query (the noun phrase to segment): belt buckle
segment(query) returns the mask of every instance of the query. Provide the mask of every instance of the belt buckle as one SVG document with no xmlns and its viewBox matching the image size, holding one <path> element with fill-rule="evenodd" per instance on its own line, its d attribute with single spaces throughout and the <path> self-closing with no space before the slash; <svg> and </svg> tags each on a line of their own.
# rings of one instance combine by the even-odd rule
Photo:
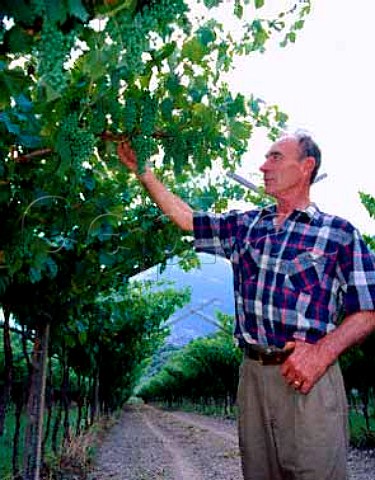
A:
<svg viewBox="0 0 375 480">
<path fill-rule="evenodd" d="M 258 362 L 262 365 L 266 364 L 267 362 L 267 356 L 269 359 L 274 352 L 273 348 L 269 347 L 268 347 L 263 351 L 259 351 L 258 354 Z"/>
</svg>

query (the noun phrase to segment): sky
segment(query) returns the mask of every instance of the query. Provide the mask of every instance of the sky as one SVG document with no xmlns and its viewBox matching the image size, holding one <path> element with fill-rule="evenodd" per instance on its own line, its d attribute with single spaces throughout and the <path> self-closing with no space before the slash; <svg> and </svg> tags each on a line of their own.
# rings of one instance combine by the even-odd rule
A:
<svg viewBox="0 0 375 480">
<path fill-rule="evenodd" d="M 296 43 L 283 48 L 274 45 L 264 53 L 242 58 L 236 64 L 236 68 L 228 80 L 232 88 L 248 95 L 252 93 L 271 104 L 277 104 L 288 116 L 291 129 L 302 128 L 308 130 L 322 149 L 322 165 L 320 173 L 327 173 L 327 178 L 312 187 L 311 198 L 324 211 L 346 218 L 364 233 L 375 235 L 375 223 L 360 202 L 358 190 L 375 195 L 374 150 L 372 141 L 375 136 L 374 124 L 375 100 L 375 70 L 372 64 L 375 42 L 375 30 L 373 24 L 375 17 L 375 3 L 368 0 L 357 0 L 353 2 L 338 0 L 312 0 L 312 11 L 306 20 L 305 26 L 298 34 Z M 270 144 L 263 133 L 253 137 L 250 150 L 244 157 L 244 167 L 238 172 L 251 179 L 251 172 L 256 172 L 263 161 L 265 152 Z M 278 7 L 286 2 L 280 0 L 267 0 Z M 231 8 L 227 5 L 222 8 Z"/>
</svg>

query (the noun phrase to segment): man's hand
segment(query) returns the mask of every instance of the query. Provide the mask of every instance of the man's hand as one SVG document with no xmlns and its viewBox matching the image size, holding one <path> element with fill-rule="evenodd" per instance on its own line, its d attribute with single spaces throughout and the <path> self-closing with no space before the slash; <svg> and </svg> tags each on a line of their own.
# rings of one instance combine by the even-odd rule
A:
<svg viewBox="0 0 375 480">
<path fill-rule="evenodd" d="M 118 146 L 117 150 L 120 162 L 126 166 L 130 171 L 135 173 L 143 186 L 148 192 L 150 196 L 168 218 L 183 230 L 191 232 L 193 229 L 193 211 L 191 207 L 179 197 L 168 190 L 156 177 L 150 168 L 147 166 L 142 174 L 138 174 L 138 164 L 135 152 L 127 141 L 123 141 Z"/>
<path fill-rule="evenodd" d="M 319 344 L 311 344 L 296 340 L 295 342 L 288 342 L 285 348 L 287 350 L 294 349 L 293 351 L 281 366 L 281 372 L 287 383 L 300 392 L 306 394 L 310 392 L 313 387 L 324 374 L 333 361 L 328 352 L 323 349 Z"/>
<path fill-rule="evenodd" d="M 137 173 L 138 168 L 138 164 L 135 152 L 134 151 L 131 147 L 128 142 L 123 142 L 118 145 L 117 150 L 118 155 L 121 162 L 123 164 L 132 172 Z"/>
</svg>

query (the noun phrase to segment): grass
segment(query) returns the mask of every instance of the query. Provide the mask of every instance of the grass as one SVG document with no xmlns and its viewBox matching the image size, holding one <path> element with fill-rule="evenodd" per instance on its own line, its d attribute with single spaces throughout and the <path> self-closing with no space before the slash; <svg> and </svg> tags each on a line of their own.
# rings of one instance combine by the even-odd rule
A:
<svg viewBox="0 0 375 480">
<path fill-rule="evenodd" d="M 369 409 L 370 422 L 370 430 L 367 429 L 365 419 L 362 413 L 357 409 L 351 408 L 349 414 L 350 438 L 350 443 L 354 446 L 360 448 L 370 447 L 371 448 L 375 448 L 375 406 L 373 402 L 372 405 Z"/>
<path fill-rule="evenodd" d="M 62 479 L 67 475 L 69 479 L 72 473 L 74 478 L 86 478 L 86 474 L 89 469 L 97 450 L 98 445 L 101 443 L 106 432 L 114 426 L 118 420 L 120 412 L 116 412 L 110 416 L 103 416 L 97 421 L 86 431 L 78 436 L 72 437 L 69 443 L 64 443 L 64 450 L 56 467 L 56 473 L 63 474 Z"/>
<path fill-rule="evenodd" d="M 237 408 L 235 405 L 230 407 L 226 414 L 224 411 L 224 405 L 212 404 L 203 404 L 194 403 L 188 400 L 185 400 L 181 403 L 172 405 L 171 409 L 174 410 L 176 409 L 185 411 L 186 412 L 192 412 L 210 416 L 229 418 L 233 420 L 237 418 Z M 165 404 L 158 404 L 162 408 L 167 410 L 170 408 Z"/>
<path fill-rule="evenodd" d="M 12 462 L 13 440 L 15 422 L 14 419 L 14 408 L 9 408 L 5 420 L 5 424 L 4 435 L 0 439 L 0 478 L 5 480 L 12 477 Z M 24 437 L 25 427 L 25 416 L 21 420 L 20 442 L 19 445 L 19 455 L 20 459 L 22 458 L 23 448 L 22 442 Z"/>
<path fill-rule="evenodd" d="M 12 478 L 12 463 L 13 443 L 13 439 L 15 427 L 14 408 L 9 408 L 6 415 L 4 435 L 0 439 L 0 479 L 3 480 Z M 23 446 L 26 422 L 26 416 L 24 412 L 21 417 L 21 426 L 19 444 L 18 468 L 22 470 Z M 52 431 L 50 431 L 49 438 L 46 447 L 46 457 L 48 465 L 52 465 L 58 462 L 52 450 L 52 446 L 51 441 Z M 73 407 L 70 411 L 70 424 L 75 426 L 77 417 L 77 409 Z M 63 435 L 63 429 L 61 424 L 60 426 L 58 436 L 57 444 L 60 445 L 60 452 L 61 454 Z M 51 421 L 51 430 L 57 413 L 57 409 L 54 410 Z"/>
<path fill-rule="evenodd" d="M 51 429 L 48 441 L 46 446 L 42 479 L 46 479 L 81 478 L 85 478 L 85 474 L 91 463 L 95 455 L 97 446 L 102 440 L 103 436 L 117 421 L 121 412 L 116 412 L 111 417 L 104 416 L 83 433 L 77 436 L 74 435 L 78 411 L 74 407 L 70 409 L 69 416 L 72 433 L 70 442 L 63 442 L 63 426 L 60 424 L 57 443 L 59 446 L 58 456 L 54 454 L 51 443 L 52 429 L 57 412 L 57 408 L 54 410 L 51 421 Z M 4 434 L 0 439 L 0 480 L 12 480 L 12 462 L 13 438 L 15 426 L 14 409 L 10 408 L 7 413 Z M 21 418 L 21 427 L 19 449 L 18 468 L 22 471 L 23 444 L 26 424 L 26 416 L 24 413 Z"/>
</svg>

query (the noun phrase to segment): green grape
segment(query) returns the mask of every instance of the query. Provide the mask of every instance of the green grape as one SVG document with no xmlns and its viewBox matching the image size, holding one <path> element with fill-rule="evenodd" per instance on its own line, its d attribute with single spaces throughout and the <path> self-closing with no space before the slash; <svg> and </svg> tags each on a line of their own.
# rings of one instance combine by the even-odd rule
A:
<svg viewBox="0 0 375 480">
<path fill-rule="evenodd" d="M 136 127 L 137 119 L 137 106 L 136 102 L 133 97 L 132 99 L 131 97 L 127 99 L 126 100 L 123 117 L 124 119 L 124 128 L 126 133 L 131 133 L 134 129 Z"/>
<path fill-rule="evenodd" d="M 165 98 L 161 103 L 160 108 L 161 114 L 164 119 L 164 120 L 168 121 L 172 120 L 173 108 L 174 107 L 173 102 L 171 98 Z"/>
<path fill-rule="evenodd" d="M 136 76 L 142 73 L 144 69 L 144 63 L 142 59 L 142 53 L 147 50 L 149 32 L 144 30 L 141 19 L 137 18 L 132 18 L 126 10 L 123 14 L 118 14 L 115 18 L 111 18 L 108 22 L 106 28 L 107 33 L 119 50 L 118 56 L 122 64 L 126 65 L 127 69 L 132 75 Z"/>
<path fill-rule="evenodd" d="M 182 28 L 186 33 L 186 28 L 191 28 L 186 15 L 188 8 L 185 4 L 184 0 L 160 0 L 150 2 L 150 5 L 145 7 L 134 16 L 131 15 L 128 10 L 121 11 L 116 15 L 110 18 L 106 26 L 106 32 L 113 42 L 113 44 L 118 50 L 118 55 L 121 63 L 126 65 L 127 77 L 136 76 L 140 75 L 144 71 L 145 65 L 142 54 L 150 49 L 150 32 L 157 32 L 164 39 L 173 32 L 175 23 Z"/>
<path fill-rule="evenodd" d="M 132 146 L 136 152 L 138 163 L 138 169 L 139 173 L 143 172 L 146 165 L 151 156 L 154 152 L 156 145 L 155 141 L 153 138 L 142 135 L 137 135 L 132 138 Z"/>
<path fill-rule="evenodd" d="M 147 136 L 153 135 L 155 128 L 156 117 L 157 109 L 157 104 L 155 100 L 148 95 L 146 95 L 143 102 L 142 109 L 142 113 L 140 125 L 142 133 Z"/>
<path fill-rule="evenodd" d="M 200 132 L 195 132 L 192 140 L 191 141 L 192 155 L 198 165 L 204 161 L 204 160 L 207 155 L 207 148 L 205 143 L 205 139 L 204 135 Z"/>
</svg>

